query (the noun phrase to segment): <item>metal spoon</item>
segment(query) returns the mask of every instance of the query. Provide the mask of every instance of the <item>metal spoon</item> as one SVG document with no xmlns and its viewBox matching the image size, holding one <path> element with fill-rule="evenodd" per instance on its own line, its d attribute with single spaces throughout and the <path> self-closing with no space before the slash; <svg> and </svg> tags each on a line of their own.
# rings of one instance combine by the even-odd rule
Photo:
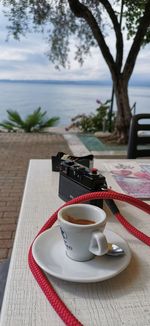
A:
<svg viewBox="0 0 150 326">
<path fill-rule="evenodd" d="M 106 255 L 115 256 L 120 256 L 125 254 L 125 252 L 122 248 L 115 244 L 108 243 L 108 253 L 107 251 Z"/>
</svg>

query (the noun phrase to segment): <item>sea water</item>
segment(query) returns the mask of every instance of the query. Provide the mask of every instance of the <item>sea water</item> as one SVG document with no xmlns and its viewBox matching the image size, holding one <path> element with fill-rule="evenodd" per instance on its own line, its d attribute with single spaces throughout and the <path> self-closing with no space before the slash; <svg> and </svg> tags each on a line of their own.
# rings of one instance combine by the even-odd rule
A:
<svg viewBox="0 0 150 326">
<path fill-rule="evenodd" d="M 21 115 L 24 118 L 40 106 L 43 110 L 47 110 L 47 117 L 59 116 L 60 118 L 58 125 L 65 126 L 71 124 L 71 118 L 77 115 L 95 113 L 98 106 L 96 100 L 98 99 L 103 102 L 111 98 L 112 90 L 111 86 L 105 86 L 94 83 L 64 82 L 25 81 L 0 81 L 0 121 L 1 121 L 7 118 L 6 110 L 17 110 Z M 130 107 L 136 102 L 136 113 L 150 113 L 150 87 L 145 87 L 133 86 L 129 88 Z M 114 102 L 114 111 L 117 105 Z"/>
</svg>

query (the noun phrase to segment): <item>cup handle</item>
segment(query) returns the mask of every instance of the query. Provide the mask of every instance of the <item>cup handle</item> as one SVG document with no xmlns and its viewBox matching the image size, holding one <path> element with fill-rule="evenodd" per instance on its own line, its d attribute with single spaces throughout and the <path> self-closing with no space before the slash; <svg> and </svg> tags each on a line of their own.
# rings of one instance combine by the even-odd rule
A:
<svg viewBox="0 0 150 326">
<path fill-rule="evenodd" d="M 89 248 L 89 251 L 93 253 L 94 255 L 101 256 L 107 253 L 108 251 L 108 244 L 106 238 L 104 234 L 98 231 L 97 232 L 93 232 L 92 235 Z"/>
</svg>

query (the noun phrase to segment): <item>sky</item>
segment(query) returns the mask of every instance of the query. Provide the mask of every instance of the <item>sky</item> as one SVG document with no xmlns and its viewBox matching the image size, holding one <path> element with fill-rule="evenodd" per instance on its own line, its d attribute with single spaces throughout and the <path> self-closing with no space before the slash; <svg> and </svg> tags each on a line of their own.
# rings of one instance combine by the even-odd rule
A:
<svg viewBox="0 0 150 326">
<path fill-rule="evenodd" d="M 46 54 L 48 50 L 48 45 L 42 34 L 33 33 L 29 34 L 17 41 L 11 38 L 7 42 L 7 20 L 2 12 L 2 8 L 0 5 L 0 79 L 25 80 L 95 80 L 106 81 L 111 79 L 109 71 L 105 62 L 99 50 L 100 49 L 93 49 L 91 56 L 87 57 L 83 66 L 81 67 L 78 62 L 74 60 L 74 46 L 72 43 L 71 60 L 71 69 L 66 69 L 62 68 L 59 71 L 54 68 L 54 64 L 50 63 Z M 150 83 L 150 45 L 148 45 L 143 49 L 142 49 L 138 57 L 132 78 L 132 80 Z M 115 39 L 113 33 L 106 39 L 113 53 L 114 53 L 114 49 Z M 126 56 L 131 44 L 131 41 L 125 41 L 125 54 Z"/>
</svg>

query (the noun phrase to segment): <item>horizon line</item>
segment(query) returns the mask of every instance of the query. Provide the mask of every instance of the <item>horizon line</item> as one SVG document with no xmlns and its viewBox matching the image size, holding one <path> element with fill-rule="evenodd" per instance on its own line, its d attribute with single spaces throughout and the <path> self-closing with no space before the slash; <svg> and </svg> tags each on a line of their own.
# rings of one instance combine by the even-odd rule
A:
<svg viewBox="0 0 150 326">
<path fill-rule="evenodd" d="M 98 84 L 102 86 L 102 85 L 107 86 L 112 86 L 112 81 L 110 80 L 75 80 L 71 80 L 65 79 L 67 80 L 55 79 L 57 80 L 49 79 L 10 79 L 6 78 L 4 79 L 0 79 L 0 82 L 8 82 L 13 83 L 17 82 L 26 83 L 24 82 L 33 83 L 60 83 L 64 84 L 67 83 L 74 84 L 72 83 L 85 84 Z M 150 86 L 150 82 L 149 80 L 145 81 L 137 80 L 132 80 L 129 82 L 129 86 Z"/>
</svg>

